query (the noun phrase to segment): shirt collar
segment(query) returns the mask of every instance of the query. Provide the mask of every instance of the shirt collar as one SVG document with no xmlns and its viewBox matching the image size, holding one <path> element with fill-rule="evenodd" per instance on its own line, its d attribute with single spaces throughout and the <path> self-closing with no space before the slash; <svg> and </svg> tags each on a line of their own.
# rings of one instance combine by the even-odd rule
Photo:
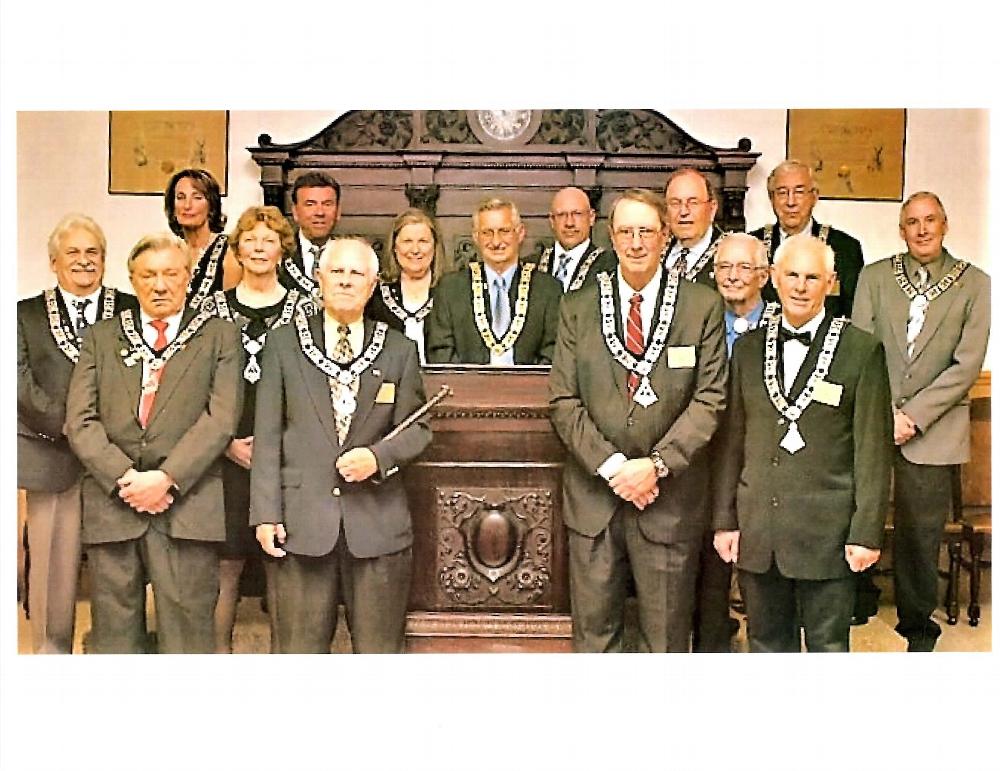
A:
<svg viewBox="0 0 1000 771">
<path fill-rule="evenodd" d="M 944 271 L 945 258 L 947 254 L 947 250 L 942 247 L 942 251 L 939 256 L 924 266 L 926 267 L 931 281 L 935 282 L 940 279 Z M 912 282 L 916 280 L 916 270 L 921 264 L 911 253 L 907 252 L 905 256 L 906 271 Z"/>
<path fill-rule="evenodd" d="M 88 300 L 92 301 L 92 305 L 88 306 L 88 310 L 92 307 L 96 307 L 102 287 L 100 286 L 93 292 L 85 296 L 80 296 L 70 293 L 61 286 L 57 284 L 57 289 L 61 296 L 67 308 L 73 308 L 75 303 L 84 300 Z"/>
<path fill-rule="evenodd" d="M 762 298 L 757 304 L 749 313 L 742 317 L 746 319 L 752 326 L 758 323 L 762 315 L 765 305 Z M 731 328 L 733 322 L 740 316 L 727 306 L 725 309 L 725 315 L 727 326 Z"/>
<path fill-rule="evenodd" d="M 652 308 L 658 296 L 663 273 L 662 265 L 659 265 L 654 275 L 644 288 L 639 291 L 643 299 L 643 307 L 648 308 Z M 617 270 L 619 297 L 623 306 L 627 305 L 630 299 L 637 291 L 625 281 L 619 265 Z"/>
<path fill-rule="evenodd" d="M 490 265 L 483 261 L 482 263 L 485 273 L 486 283 L 492 286 L 494 279 L 499 277 L 501 280 L 505 289 L 509 289 L 512 277 L 518 266 L 517 261 L 501 274 L 496 272 Z"/>
<path fill-rule="evenodd" d="M 589 247 L 590 243 L 590 239 L 588 238 L 568 251 L 564 249 L 558 241 L 555 242 L 554 251 L 554 257 L 558 258 L 566 253 L 571 261 L 576 261 L 584 254 Z"/>
<path fill-rule="evenodd" d="M 299 230 L 298 235 L 301 253 L 304 255 L 313 253 L 310 251 L 314 248 L 318 248 L 319 252 L 317 258 L 322 256 L 324 250 L 329 242 L 329 238 L 321 247 L 314 244 Z"/>
<path fill-rule="evenodd" d="M 167 323 L 167 328 L 165 332 L 168 339 L 173 339 L 180 325 L 181 318 L 183 314 L 183 309 L 172 315 L 161 319 Z M 141 325 L 144 330 L 149 326 L 152 319 L 146 312 L 140 309 L 140 317 Z"/>
<path fill-rule="evenodd" d="M 783 314 L 781 324 L 785 329 L 794 332 L 806 332 L 810 333 L 811 337 L 815 338 L 816 333 L 823 321 L 826 314 L 825 307 L 821 306 L 817 315 L 798 328 L 792 327 L 785 318 Z"/>
<path fill-rule="evenodd" d="M 812 234 L 815 221 L 811 216 L 806 225 L 798 234 Z M 782 241 L 791 237 L 781 226 L 779 221 L 778 227 Z"/>
<path fill-rule="evenodd" d="M 688 265 L 692 264 L 690 259 L 700 257 L 708 249 L 711 243 L 713 234 L 713 227 L 711 224 L 701 238 L 693 246 L 689 247 Z M 681 253 L 679 252 L 685 248 L 678 239 L 670 251 L 670 256 Z"/>
</svg>

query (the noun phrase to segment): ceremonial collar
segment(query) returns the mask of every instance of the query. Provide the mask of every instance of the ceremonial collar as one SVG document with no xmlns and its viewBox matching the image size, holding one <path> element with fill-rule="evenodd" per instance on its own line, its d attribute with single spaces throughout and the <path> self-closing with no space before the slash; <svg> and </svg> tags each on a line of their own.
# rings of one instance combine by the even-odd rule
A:
<svg viewBox="0 0 1000 771">
<path fill-rule="evenodd" d="M 329 377 L 334 379 L 342 386 L 348 386 L 371 366 L 383 349 L 388 326 L 385 322 L 375 322 L 371 340 L 367 348 L 348 366 L 344 366 L 330 358 L 315 344 L 309 325 L 308 315 L 300 305 L 294 315 L 294 323 L 297 333 L 301 351 L 314 366 Z M 318 320 L 321 325 L 327 320 L 325 318 Z"/>
<path fill-rule="evenodd" d="M 483 264 L 477 261 L 469 263 L 474 320 L 480 336 L 487 348 L 498 358 L 513 347 L 520 335 L 525 323 L 527 313 L 531 278 L 534 268 L 533 264 L 527 263 L 520 266 L 520 274 L 514 306 L 514 311 L 508 330 L 498 342 L 487 319 L 485 294 L 489 291 L 483 279 Z"/>
<path fill-rule="evenodd" d="M 570 250 L 565 250 L 557 240 L 553 247 L 553 257 L 558 261 L 563 255 L 567 255 L 570 261 L 574 263 L 581 259 L 589 247 L 591 242 L 590 238 L 588 238 Z"/>
<path fill-rule="evenodd" d="M 390 283 L 380 282 L 378 290 L 385 305 L 392 314 L 402 322 L 412 319 L 421 323 L 431 311 L 433 307 L 433 288 L 428 293 L 428 297 L 422 306 L 414 311 L 411 311 L 404 306 L 402 300 L 401 280 Z"/>
<path fill-rule="evenodd" d="M 817 331 L 821 325 L 826 315 L 825 306 L 821 305 L 819 310 L 816 315 L 800 327 L 794 327 L 781 313 L 781 326 L 790 331 L 796 333 L 801 333 L 805 332 L 809 333 L 811 338 L 815 338 Z"/>
<path fill-rule="evenodd" d="M 58 305 L 61 288 L 51 288 L 44 290 L 43 295 L 50 333 L 58 348 L 69 360 L 75 364 L 79 358 L 80 341 L 74 328 L 67 326 Z M 101 287 L 104 291 L 104 298 L 99 311 L 98 320 L 110 319 L 114 314 L 117 294 L 117 290 L 109 287 Z"/>
<path fill-rule="evenodd" d="M 747 326 L 743 331 L 756 328 L 759 324 L 766 305 L 763 299 L 760 299 L 751 311 L 744 316 L 740 316 L 727 306 L 725 308 L 725 316 L 726 326 L 728 330 L 733 330 L 736 319 L 742 319 L 746 322 Z"/>
<path fill-rule="evenodd" d="M 679 255 L 682 249 L 687 248 L 689 252 L 687 260 L 689 265 L 693 262 L 708 249 L 715 234 L 714 227 L 710 224 L 701 238 L 692 247 L 684 247 L 678 238 L 668 253 L 668 260 L 674 255 Z M 673 260 L 671 260 L 671 265 L 673 264 Z"/>
<path fill-rule="evenodd" d="M 932 284 L 921 293 L 915 287 L 906 272 L 904 265 L 905 257 L 909 257 L 914 263 L 918 261 L 910 255 L 898 254 L 891 257 L 890 262 L 897 284 L 908 300 L 916 301 L 918 305 L 925 306 L 945 292 L 959 279 L 968 267 L 969 263 L 963 260 L 955 261 L 951 268 L 937 282 Z M 941 254 L 949 256 L 944 250 Z"/>
<path fill-rule="evenodd" d="M 218 233 L 208 245 L 195 268 L 195 273 L 202 269 L 201 277 L 196 286 L 194 281 L 189 285 L 187 291 L 188 299 L 187 306 L 197 310 L 210 294 L 228 244 L 228 239 L 225 233 Z"/>
<path fill-rule="evenodd" d="M 811 216 L 804 228 L 795 235 L 807 234 L 812 235 L 816 225 L 815 221 Z M 779 221 L 777 224 L 777 228 L 780 234 L 780 240 L 783 241 L 788 238 L 793 237 L 782 228 Z"/>
</svg>

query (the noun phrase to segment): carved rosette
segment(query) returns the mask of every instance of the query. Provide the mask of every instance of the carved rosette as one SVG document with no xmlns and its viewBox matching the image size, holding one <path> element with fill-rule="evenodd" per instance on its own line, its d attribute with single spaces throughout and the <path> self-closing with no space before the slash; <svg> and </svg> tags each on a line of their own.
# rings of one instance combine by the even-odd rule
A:
<svg viewBox="0 0 1000 771">
<path fill-rule="evenodd" d="M 586 145 L 585 137 L 586 115 L 584 110 L 543 110 L 538 130 L 528 144 Z"/>
<path fill-rule="evenodd" d="M 425 112 L 424 119 L 426 130 L 421 139 L 421 143 L 468 144 L 480 144 L 469 125 L 466 110 L 431 110 Z"/>
<path fill-rule="evenodd" d="M 412 111 L 379 110 L 381 111 L 362 110 L 351 113 L 334 123 L 315 140 L 318 147 L 334 150 L 369 148 L 377 148 L 399 150 L 407 147 L 413 136 L 413 124 Z"/>
<path fill-rule="evenodd" d="M 439 531 L 437 572 L 440 589 L 447 601 L 468 606 L 524 606 L 537 605 L 550 586 L 552 504 L 550 491 L 529 489 L 470 490 L 438 490 L 438 511 Z"/>
</svg>

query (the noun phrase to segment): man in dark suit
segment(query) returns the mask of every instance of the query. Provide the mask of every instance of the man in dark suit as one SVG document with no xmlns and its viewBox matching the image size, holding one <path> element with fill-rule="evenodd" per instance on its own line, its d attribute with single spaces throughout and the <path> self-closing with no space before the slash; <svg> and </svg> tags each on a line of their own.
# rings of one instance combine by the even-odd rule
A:
<svg viewBox="0 0 1000 771">
<path fill-rule="evenodd" d="M 50 265 L 58 285 L 17 304 L 18 399 L 17 446 L 18 487 L 25 489 L 30 562 L 28 607 L 32 636 L 32 650 L 37 653 L 72 653 L 76 593 L 80 560 L 80 466 L 64 435 L 66 397 L 71 374 L 80 351 L 80 335 L 84 329 L 127 308 L 138 307 L 133 296 L 102 285 L 107 242 L 99 225 L 85 215 L 69 214 L 59 222 L 48 239 Z"/>
<path fill-rule="evenodd" d="M 723 232 L 713 224 L 718 208 L 718 194 L 710 180 L 698 170 L 688 167 L 683 167 L 672 173 L 665 188 L 670 236 L 664 255 L 664 265 L 669 269 L 678 270 L 684 278 L 714 289 L 713 262 Z"/>
<path fill-rule="evenodd" d="M 942 244 L 948 229 L 947 216 L 939 198 L 931 192 L 919 192 L 910 196 L 901 208 L 899 229 L 908 251 L 871 264 L 862 271 L 852 319 L 858 327 L 872 332 L 885 346 L 894 417 L 894 496 L 893 579 L 898 617 L 897 632 L 907 639 L 909 652 L 933 651 L 941 627 L 930 617 L 937 604 L 937 568 L 942 531 L 951 506 L 951 481 L 957 465 L 970 461 L 970 422 L 968 393 L 979 376 L 987 348 L 990 320 L 990 281 L 986 274 L 964 261 L 956 260 Z"/>
<path fill-rule="evenodd" d="M 329 653 L 335 631 L 338 598 L 344 600 L 354 652 L 402 652 L 411 573 L 413 532 L 404 488 L 397 470 L 420 454 L 431 439 L 426 415 L 393 436 L 388 435 L 425 402 L 416 344 L 385 324 L 363 318 L 363 310 L 374 289 L 378 274 L 378 259 L 371 247 L 359 239 L 335 239 L 321 260 L 319 277 L 325 311 L 310 318 L 298 313 L 294 323 L 269 333 L 257 395 L 254 459 L 251 475 L 251 524 L 264 551 L 277 559 L 273 572 L 277 639 L 272 650 L 285 653 Z"/>
<path fill-rule="evenodd" d="M 304 294 L 312 296 L 319 306 L 318 287 L 315 276 L 320 259 L 326 248 L 340 216 L 341 190 L 339 183 L 323 171 L 309 171 L 296 178 L 291 191 L 292 217 L 297 226 L 295 239 L 296 251 L 283 259 L 279 275 L 282 284 L 290 289 L 297 289 Z"/>
<path fill-rule="evenodd" d="M 776 254 L 771 276 L 782 303 L 782 313 L 734 344 L 727 410 L 720 439 L 721 453 L 713 483 L 715 543 L 721 559 L 736 564 L 747 613 L 749 648 L 755 652 L 796 652 L 801 649 L 800 624 L 808 651 L 848 651 L 855 584 L 853 576 L 878 561 L 888 505 L 891 415 L 884 351 L 877 339 L 826 312 L 823 299 L 835 283 L 833 249 L 804 233 L 784 241 Z"/>
<path fill-rule="evenodd" d="M 536 269 L 532 263 L 519 264 L 519 250 L 526 234 L 515 204 L 507 199 L 493 198 L 481 202 L 473 216 L 473 234 L 480 257 L 465 270 L 443 276 L 437 287 L 433 309 L 427 319 L 427 362 L 432 363 L 463 363 L 501 365 L 551 363 L 563 286 L 551 276 Z"/>
<path fill-rule="evenodd" d="M 572 291 L 581 287 L 588 278 L 592 280 L 597 273 L 603 270 L 615 270 L 614 253 L 596 245 L 591 239 L 591 232 L 596 219 L 596 214 L 585 192 L 577 187 L 566 187 L 557 192 L 550 205 L 549 222 L 556 239 L 554 246 L 545 250 L 539 259 L 538 270 L 550 274 L 558 280 L 565 291 Z"/>
<path fill-rule="evenodd" d="M 242 403 L 242 348 L 236 327 L 205 312 L 184 308 L 190 273 L 189 247 L 168 233 L 144 237 L 130 250 L 128 271 L 140 305 L 139 313 L 125 310 L 118 317 L 95 325 L 85 333 L 78 363 L 70 383 L 66 411 L 66 436 L 87 472 L 83 479 L 83 536 L 92 578 L 92 647 L 98 653 L 144 652 L 145 646 L 145 584 L 148 577 L 154 594 L 159 652 L 211 653 L 214 649 L 213 614 L 219 588 L 217 544 L 225 535 L 221 456 L 236 431 Z"/>
<path fill-rule="evenodd" d="M 631 574 L 637 590 L 641 651 L 663 652 L 688 651 L 699 548 L 706 523 L 708 490 L 708 460 L 704 454 L 725 403 L 726 356 L 722 303 L 717 293 L 663 269 L 660 259 L 666 240 L 667 207 L 662 197 L 647 190 L 627 190 L 611 209 L 610 228 L 619 268 L 564 298 L 555 355 L 549 382 L 552 424 L 569 451 L 564 470 L 564 519 L 568 530 L 570 586 L 575 651 L 620 652 L 627 582 Z"/>
<path fill-rule="evenodd" d="M 836 276 L 833 287 L 825 301 L 827 311 L 834 316 L 851 316 L 857 282 L 864 263 L 862 248 L 859 241 L 845 232 L 815 221 L 811 215 L 819 197 L 818 187 L 813 176 L 812 168 L 798 160 L 785 160 L 773 169 L 767 180 L 767 190 L 778 223 L 765 226 L 751 233 L 764 243 L 769 262 L 782 241 L 790 236 L 805 232 L 829 244 L 834 251 Z M 769 283 L 762 292 L 766 302 L 776 301 L 778 296 L 773 285 Z"/>
</svg>

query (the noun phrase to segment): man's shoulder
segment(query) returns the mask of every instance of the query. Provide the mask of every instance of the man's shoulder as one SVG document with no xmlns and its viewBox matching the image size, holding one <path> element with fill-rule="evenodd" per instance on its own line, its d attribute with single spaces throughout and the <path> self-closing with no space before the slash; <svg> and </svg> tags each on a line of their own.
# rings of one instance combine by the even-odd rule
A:
<svg viewBox="0 0 1000 771">
<path fill-rule="evenodd" d="M 532 271 L 530 290 L 533 296 L 542 295 L 549 297 L 561 297 L 562 293 L 562 284 L 550 274 L 536 269 Z"/>
<path fill-rule="evenodd" d="M 842 250 L 852 250 L 861 251 L 861 244 L 859 240 L 850 234 L 831 225 L 826 225 L 829 230 L 827 241 L 835 251 Z"/>
<path fill-rule="evenodd" d="M 469 289 L 470 285 L 468 268 L 464 268 L 459 270 L 450 272 L 442 275 L 436 286 L 434 291 L 435 302 L 439 302 L 439 298 L 459 295 L 463 293 L 470 293 Z"/>
<path fill-rule="evenodd" d="M 758 239 L 762 239 L 765 233 L 765 230 L 774 228 L 773 223 L 759 227 L 751 231 L 747 231 L 748 234 Z"/>
<path fill-rule="evenodd" d="M 722 307 L 722 299 L 717 289 L 700 283 L 690 281 L 682 280 L 679 285 L 679 296 L 683 298 L 687 304 L 704 309 L 708 312 L 716 306 Z"/>
<path fill-rule="evenodd" d="M 43 309 L 45 304 L 44 296 L 44 292 L 39 293 L 22 299 L 17 302 L 17 311 L 19 316 L 32 313 L 39 309 Z"/>
<path fill-rule="evenodd" d="M 844 327 L 841 336 L 842 344 L 848 348 L 866 355 L 872 349 L 883 344 L 874 334 L 870 333 L 851 323 L 847 323 Z"/>
</svg>

